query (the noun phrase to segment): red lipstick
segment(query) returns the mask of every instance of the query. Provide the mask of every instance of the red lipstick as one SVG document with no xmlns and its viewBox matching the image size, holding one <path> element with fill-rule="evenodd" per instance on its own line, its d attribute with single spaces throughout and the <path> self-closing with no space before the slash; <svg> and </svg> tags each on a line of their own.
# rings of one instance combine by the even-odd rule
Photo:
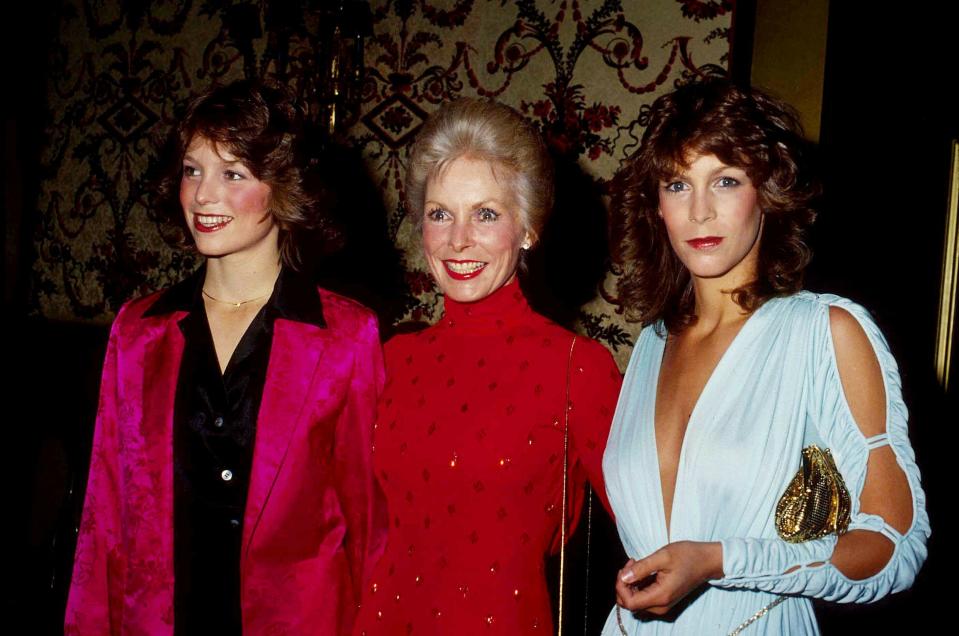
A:
<svg viewBox="0 0 959 636">
<path fill-rule="evenodd" d="M 467 280 L 477 277 L 485 268 L 487 263 L 481 261 L 467 260 L 455 260 L 449 259 L 442 262 L 449 277 L 455 280 Z"/>
<path fill-rule="evenodd" d="M 711 236 L 692 239 L 686 241 L 692 248 L 699 250 L 708 250 L 716 247 L 723 241 L 723 237 Z"/>
<path fill-rule="evenodd" d="M 198 215 L 193 215 L 192 219 L 193 221 L 193 226 L 198 232 L 207 233 L 215 232 L 221 229 L 230 223 L 233 219 L 229 219 L 221 222 L 211 224 L 209 223 L 201 223 Z"/>
</svg>

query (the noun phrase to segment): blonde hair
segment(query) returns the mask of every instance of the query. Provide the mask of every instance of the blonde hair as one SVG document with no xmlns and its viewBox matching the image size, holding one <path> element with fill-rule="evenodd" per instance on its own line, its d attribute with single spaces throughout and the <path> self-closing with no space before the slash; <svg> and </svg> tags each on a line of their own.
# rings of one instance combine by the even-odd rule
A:
<svg viewBox="0 0 959 636">
<path fill-rule="evenodd" d="M 552 162 L 538 131 L 517 112 L 504 104 L 470 98 L 461 98 L 442 107 L 432 114 L 420 132 L 411 152 L 406 179 L 407 212 L 411 214 L 418 232 L 422 229 L 427 182 L 442 173 L 452 162 L 463 157 L 484 160 L 491 164 L 497 177 L 506 178 L 519 209 L 521 223 L 533 243 L 538 240 L 553 205 L 554 187 Z"/>
</svg>

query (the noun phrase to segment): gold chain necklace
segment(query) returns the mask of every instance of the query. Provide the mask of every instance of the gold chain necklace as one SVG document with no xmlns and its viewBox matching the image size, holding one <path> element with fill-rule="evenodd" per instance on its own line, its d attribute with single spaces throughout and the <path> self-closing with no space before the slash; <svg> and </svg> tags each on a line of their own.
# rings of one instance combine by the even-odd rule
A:
<svg viewBox="0 0 959 636">
<path fill-rule="evenodd" d="M 211 295 L 204 289 L 202 289 L 202 294 L 206 297 L 215 302 L 221 303 L 235 307 L 239 307 L 243 305 L 263 299 L 270 295 L 269 293 L 260 296 L 255 298 L 238 302 L 221 300 L 216 298 Z"/>
</svg>

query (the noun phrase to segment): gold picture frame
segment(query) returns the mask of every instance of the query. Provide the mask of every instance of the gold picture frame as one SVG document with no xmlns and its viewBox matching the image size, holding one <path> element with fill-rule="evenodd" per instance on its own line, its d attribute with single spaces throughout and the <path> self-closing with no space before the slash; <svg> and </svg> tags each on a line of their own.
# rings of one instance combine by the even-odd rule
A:
<svg viewBox="0 0 959 636">
<path fill-rule="evenodd" d="M 948 391 L 950 382 L 950 370 L 956 333 L 957 289 L 959 285 L 959 140 L 953 140 L 951 147 L 951 163 L 948 206 L 947 210 L 938 320 L 938 329 L 936 343 L 936 373 L 938 382 L 944 391 Z"/>
</svg>

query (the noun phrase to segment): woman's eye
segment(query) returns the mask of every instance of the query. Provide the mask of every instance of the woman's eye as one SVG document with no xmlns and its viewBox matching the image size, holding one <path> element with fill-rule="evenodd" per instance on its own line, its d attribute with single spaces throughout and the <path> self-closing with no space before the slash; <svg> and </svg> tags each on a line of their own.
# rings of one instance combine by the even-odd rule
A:
<svg viewBox="0 0 959 636">
<path fill-rule="evenodd" d="M 477 211 L 477 215 L 480 221 L 486 223 L 495 221 L 499 218 L 500 214 L 491 209 L 487 208 L 482 208 Z"/>
<path fill-rule="evenodd" d="M 427 211 L 426 216 L 430 221 L 439 222 L 445 220 L 448 216 L 448 212 L 441 208 L 435 208 Z"/>
<path fill-rule="evenodd" d="M 740 181 L 732 177 L 724 176 L 720 177 L 717 183 L 720 187 L 734 187 L 740 185 Z"/>
<path fill-rule="evenodd" d="M 199 175 L 199 171 L 196 167 L 188 165 L 183 165 L 183 177 L 195 177 Z"/>
<path fill-rule="evenodd" d="M 686 188 L 686 184 L 681 181 L 675 181 L 673 182 L 664 183 L 662 187 L 666 192 L 676 193 L 684 191 Z"/>
<path fill-rule="evenodd" d="M 245 178 L 242 174 L 236 171 L 228 170 L 224 172 L 225 178 L 230 181 L 237 181 L 241 180 Z"/>
</svg>

